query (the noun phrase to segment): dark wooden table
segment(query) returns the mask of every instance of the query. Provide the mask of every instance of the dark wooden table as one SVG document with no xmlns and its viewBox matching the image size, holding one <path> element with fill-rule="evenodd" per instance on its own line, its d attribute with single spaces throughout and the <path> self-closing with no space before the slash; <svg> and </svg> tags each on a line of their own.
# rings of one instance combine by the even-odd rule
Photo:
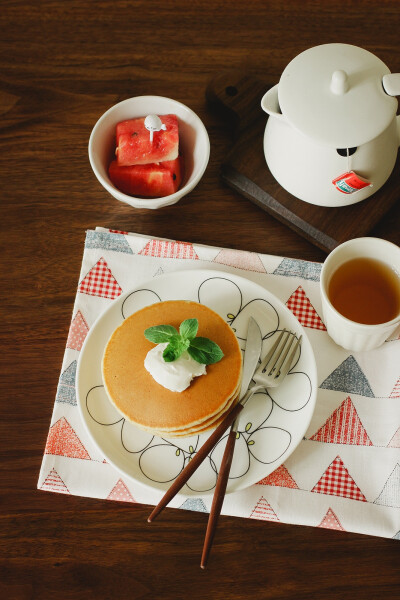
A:
<svg viewBox="0 0 400 600">
<path fill-rule="evenodd" d="M 400 545 L 397 541 L 320 529 L 225 517 L 221 518 L 208 570 L 202 572 L 198 567 L 207 515 L 168 509 L 155 528 L 146 524 L 149 507 L 46 493 L 36 489 L 72 310 L 86 229 L 99 225 L 157 236 L 321 261 L 325 254 L 223 184 L 218 169 L 232 142 L 232 126 L 207 107 L 204 94 L 208 81 L 224 69 L 239 68 L 274 83 L 293 56 L 310 46 L 337 41 L 359 45 L 377 54 L 394 71 L 400 71 L 400 4 L 395 0 L 357 3 L 313 1 L 186 2 L 47 0 L 32 2 L 12 0 L 2 3 L 0 14 L 0 126 L 2 299 L 1 455 L 0 597 L 15 600 L 132 598 L 145 600 L 201 598 L 362 599 L 400 598 L 399 575 Z M 106 108 L 123 99 L 144 93 L 172 97 L 195 109 L 207 127 L 211 142 L 210 164 L 200 184 L 177 205 L 157 211 L 135 210 L 113 199 L 97 182 L 88 163 L 87 144 L 91 128 Z M 399 203 L 372 233 L 399 243 Z"/>
</svg>

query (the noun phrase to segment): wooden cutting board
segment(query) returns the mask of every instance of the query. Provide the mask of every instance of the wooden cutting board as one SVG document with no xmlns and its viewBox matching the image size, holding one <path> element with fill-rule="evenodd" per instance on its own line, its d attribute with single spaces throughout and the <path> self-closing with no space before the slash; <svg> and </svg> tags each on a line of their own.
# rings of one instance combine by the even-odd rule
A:
<svg viewBox="0 0 400 600">
<path fill-rule="evenodd" d="M 290 194 L 276 182 L 269 170 L 264 157 L 263 146 L 263 136 L 268 116 L 261 108 L 260 104 L 262 96 L 271 86 L 241 72 L 234 71 L 220 74 L 210 82 L 206 92 L 207 101 L 214 107 L 231 117 L 235 128 L 235 143 L 221 167 L 222 178 L 227 184 L 260 207 L 322 249 L 329 252 L 339 244 L 351 238 L 367 235 L 371 230 L 384 216 L 400 197 L 400 158 L 398 157 L 394 171 L 384 186 L 368 199 L 346 207 L 320 207 L 301 201 Z"/>
</svg>

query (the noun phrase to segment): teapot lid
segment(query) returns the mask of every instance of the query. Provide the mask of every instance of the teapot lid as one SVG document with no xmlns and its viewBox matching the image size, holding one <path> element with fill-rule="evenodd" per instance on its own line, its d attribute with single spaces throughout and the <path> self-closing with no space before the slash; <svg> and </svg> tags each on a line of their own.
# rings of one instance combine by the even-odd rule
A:
<svg viewBox="0 0 400 600">
<path fill-rule="evenodd" d="M 387 66 L 377 57 L 368 51 L 352 45 L 334 43 L 313 47 L 301 53 L 290 62 L 282 74 L 278 87 L 278 98 L 281 111 L 291 125 L 316 141 L 338 148 L 356 147 L 375 138 L 387 128 L 396 113 L 397 99 L 386 94 L 382 85 L 382 77 L 390 72 Z"/>
</svg>

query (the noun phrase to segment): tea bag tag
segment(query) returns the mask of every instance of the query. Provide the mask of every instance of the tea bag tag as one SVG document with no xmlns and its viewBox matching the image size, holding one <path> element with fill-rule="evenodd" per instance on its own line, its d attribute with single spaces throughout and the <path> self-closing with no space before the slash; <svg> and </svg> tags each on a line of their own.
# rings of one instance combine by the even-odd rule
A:
<svg viewBox="0 0 400 600">
<path fill-rule="evenodd" d="M 361 177 L 353 171 L 349 171 L 344 173 L 331 181 L 339 191 L 346 194 L 351 194 L 360 190 L 368 186 L 372 186 L 372 183 L 365 179 Z"/>
<path fill-rule="evenodd" d="M 150 142 L 153 142 L 153 135 L 154 131 L 159 132 L 157 131 L 166 130 L 166 125 L 162 123 L 161 119 L 156 115 L 148 115 L 145 119 L 144 124 L 145 128 L 150 132 Z"/>
<path fill-rule="evenodd" d="M 360 176 L 354 171 L 350 169 L 350 160 L 349 151 L 347 148 L 347 166 L 348 170 L 344 173 L 332 180 L 332 184 L 341 192 L 347 194 L 351 194 L 369 186 L 372 187 L 372 183 L 366 179 Z"/>
</svg>

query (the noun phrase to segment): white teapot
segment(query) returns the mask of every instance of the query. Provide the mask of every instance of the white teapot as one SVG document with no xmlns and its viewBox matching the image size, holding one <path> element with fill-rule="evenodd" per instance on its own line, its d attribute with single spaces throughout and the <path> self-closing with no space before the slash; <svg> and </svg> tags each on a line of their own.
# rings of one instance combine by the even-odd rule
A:
<svg viewBox="0 0 400 600">
<path fill-rule="evenodd" d="M 400 116 L 396 117 L 397 99 L 392 96 L 400 95 L 400 74 L 391 74 L 386 65 L 372 53 L 355 46 L 344 44 L 327 44 L 308 49 L 293 59 L 285 69 L 278 84 L 269 90 L 262 99 L 261 106 L 269 115 L 264 136 L 264 153 L 269 169 L 279 184 L 295 197 L 312 204 L 330 207 L 345 206 L 364 200 L 378 190 L 389 177 L 394 167 L 400 142 Z"/>
</svg>

